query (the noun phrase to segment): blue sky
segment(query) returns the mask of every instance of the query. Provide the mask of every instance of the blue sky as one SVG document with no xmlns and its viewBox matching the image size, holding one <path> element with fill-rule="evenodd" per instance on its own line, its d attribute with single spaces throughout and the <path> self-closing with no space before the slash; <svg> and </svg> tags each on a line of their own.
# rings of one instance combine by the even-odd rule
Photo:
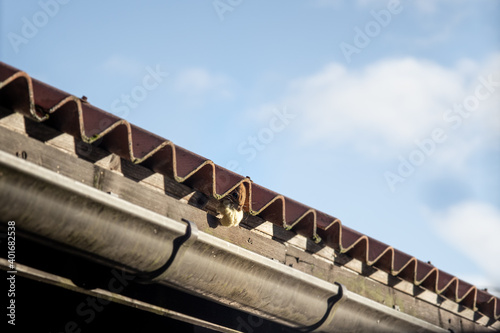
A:
<svg viewBox="0 0 500 333">
<path fill-rule="evenodd" d="M 54 86 L 78 96 L 86 95 L 91 103 L 256 181 L 255 182 L 341 219 L 345 225 L 384 242 L 474 284 L 500 294 L 500 248 L 500 2 L 493 0 L 446 0 L 430 1 L 338 0 L 266 1 L 225 0 L 191 2 L 173 1 L 111 1 L 44 0 L 38 1 L 0 1 L 0 59 Z"/>
</svg>

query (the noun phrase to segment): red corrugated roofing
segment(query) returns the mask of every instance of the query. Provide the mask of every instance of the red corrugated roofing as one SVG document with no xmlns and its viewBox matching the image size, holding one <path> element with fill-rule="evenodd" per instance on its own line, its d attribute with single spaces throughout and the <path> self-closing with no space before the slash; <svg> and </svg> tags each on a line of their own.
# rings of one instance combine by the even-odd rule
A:
<svg viewBox="0 0 500 333">
<path fill-rule="evenodd" d="M 322 241 L 337 250 L 413 283 L 433 291 L 495 320 L 500 319 L 499 299 L 486 292 L 478 289 L 474 286 L 396 249 L 342 225 L 340 220 L 251 182 L 249 179 L 216 165 L 211 161 L 131 124 L 124 120 L 91 105 L 85 101 L 30 77 L 26 73 L 0 62 L 0 105 L 50 125 L 88 143 L 100 142 L 99 145 L 107 150 L 135 163 L 142 164 L 204 193 L 219 199 L 227 195 L 242 182 L 246 187 L 248 196 L 245 208 L 253 215 L 257 215 L 268 221 L 311 238 L 318 242 Z"/>
</svg>

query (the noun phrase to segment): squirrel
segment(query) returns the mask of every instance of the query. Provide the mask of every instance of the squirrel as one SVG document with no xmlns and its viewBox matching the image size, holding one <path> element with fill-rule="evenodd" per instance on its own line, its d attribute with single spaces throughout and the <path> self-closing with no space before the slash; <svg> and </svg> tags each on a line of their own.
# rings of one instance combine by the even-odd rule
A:
<svg viewBox="0 0 500 333">
<path fill-rule="evenodd" d="M 239 186 L 228 195 L 221 199 L 217 207 L 217 212 L 220 214 L 217 216 L 220 220 L 221 225 L 229 227 L 236 226 L 242 221 L 244 213 L 243 208 L 246 198 L 246 189 L 243 183 L 240 183 Z"/>
</svg>

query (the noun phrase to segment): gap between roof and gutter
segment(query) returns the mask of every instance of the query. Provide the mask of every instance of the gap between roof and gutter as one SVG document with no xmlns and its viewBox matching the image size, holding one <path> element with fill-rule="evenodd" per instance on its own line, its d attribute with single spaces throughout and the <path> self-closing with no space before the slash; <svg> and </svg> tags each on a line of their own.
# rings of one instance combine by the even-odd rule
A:
<svg viewBox="0 0 500 333">
<path fill-rule="evenodd" d="M 149 277 L 156 282 L 170 285 L 247 312 L 308 332 L 348 331 L 353 332 L 448 332 L 446 330 L 383 305 L 351 292 L 341 285 L 329 283 L 205 233 L 198 231 L 193 223 L 179 222 L 155 213 L 0 151 L 0 214 L 3 223 L 15 219 L 18 231 L 32 234 L 39 240 L 49 240 L 95 259 L 128 267 L 138 273 L 140 278 Z M 155 272 L 148 275 L 142 272 Z"/>
</svg>

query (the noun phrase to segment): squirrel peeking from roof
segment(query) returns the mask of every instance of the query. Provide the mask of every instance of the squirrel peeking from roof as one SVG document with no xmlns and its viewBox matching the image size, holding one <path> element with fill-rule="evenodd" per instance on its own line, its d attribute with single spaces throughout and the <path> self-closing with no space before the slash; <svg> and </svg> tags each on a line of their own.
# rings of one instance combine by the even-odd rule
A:
<svg viewBox="0 0 500 333">
<path fill-rule="evenodd" d="M 229 227 L 238 226 L 242 219 L 244 214 L 243 207 L 245 203 L 246 197 L 246 189 L 243 183 L 240 183 L 239 186 L 228 195 L 221 199 L 217 207 L 217 212 L 220 214 L 217 216 L 220 220 L 221 225 Z"/>
</svg>

